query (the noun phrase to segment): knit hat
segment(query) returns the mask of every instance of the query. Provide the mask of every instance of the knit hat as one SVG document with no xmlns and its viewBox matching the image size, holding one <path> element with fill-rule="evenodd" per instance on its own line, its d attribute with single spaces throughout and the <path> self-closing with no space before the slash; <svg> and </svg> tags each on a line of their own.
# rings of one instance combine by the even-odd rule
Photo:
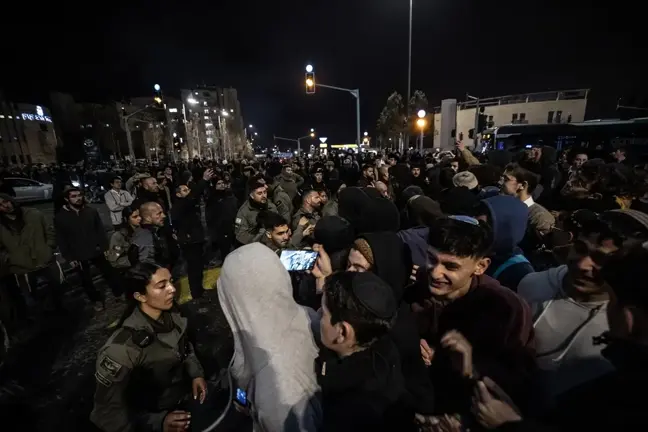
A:
<svg viewBox="0 0 648 432">
<path fill-rule="evenodd" d="M 464 187 L 470 190 L 474 189 L 478 186 L 478 182 L 476 176 L 472 173 L 468 171 L 463 171 L 456 174 L 453 178 L 453 184 L 457 187 Z"/>
<path fill-rule="evenodd" d="M 362 254 L 363 256 L 372 267 L 375 262 L 374 258 L 373 253 L 369 244 L 364 238 L 360 238 L 355 240 L 353 244 L 353 248 Z"/>
</svg>

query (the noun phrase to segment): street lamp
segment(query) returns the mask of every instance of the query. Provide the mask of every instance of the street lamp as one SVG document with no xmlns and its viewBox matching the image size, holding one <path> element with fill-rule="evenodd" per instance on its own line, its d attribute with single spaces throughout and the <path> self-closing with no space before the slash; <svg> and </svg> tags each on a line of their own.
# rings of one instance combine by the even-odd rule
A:
<svg viewBox="0 0 648 432">
<path fill-rule="evenodd" d="M 423 150 L 424 130 L 425 127 L 427 122 L 426 122 L 425 118 L 421 118 L 421 113 L 425 113 L 426 112 L 422 110 L 418 112 L 420 118 L 416 121 L 417 126 L 420 128 L 420 149 L 421 153 Z"/>
<path fill-rule="evenodd" d="M 154 90 L 156 91 L 160 91 L 161 88 L 159 84 L 155 84 L 154 86 Z"/>
<path fill-rule="evenodd" d="M 366 137 L 368 137 L 368 133 L 366 130 L 364 133 L 365 138 Z"/>
<path fill-rule="evenodd" d="M 229 114 L 226 110 L 222 110 L 221 116 L 222 115 L 224 117 L 228 117 L 229 115 Z"/>
<path fill-rule="evenodd" d="M 258 136 L 258 133 L 256 132 L 253 133 L 255 134 L 253 135 Z"/>
<path fill-rule="evenodd" d="M 195 98 L 191 97 L 190 96 L 187 100 L 188 103 L 192 105 L 195 105 L 199 103 Z"/>
<path fill-rule="evenodd" d="M 252 129 L 253 127 L 252 123 L 251 125 L 250 123 L 249 128 Z"/>
<path fill-rule="evenodd" d="M 306 67 L 306 72 L 310 73 L 313 72 L 313 66 L 310 64 L 309 63 Z"/>
<path fill-rule="evenodd" d="M 425 110 L 421 109 L 422 110 L 419 110 L 417 114 L 420 119 L 421 119 L 425 118 L 427 114 Z"/>
</svg>

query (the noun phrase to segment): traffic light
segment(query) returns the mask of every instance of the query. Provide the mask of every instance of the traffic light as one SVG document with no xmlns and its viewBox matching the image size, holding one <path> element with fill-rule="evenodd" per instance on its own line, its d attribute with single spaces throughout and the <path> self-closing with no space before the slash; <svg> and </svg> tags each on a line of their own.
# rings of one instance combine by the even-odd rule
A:
<svg viewBox="0 0 648 432">
<path fill-rule="evenodd" d="M 306 72 L 305 77 L 305 82 L 306 94 L 314 94 L 316 91 L 315 73 L 311 71 L 312 72 Z"/>
</svg>

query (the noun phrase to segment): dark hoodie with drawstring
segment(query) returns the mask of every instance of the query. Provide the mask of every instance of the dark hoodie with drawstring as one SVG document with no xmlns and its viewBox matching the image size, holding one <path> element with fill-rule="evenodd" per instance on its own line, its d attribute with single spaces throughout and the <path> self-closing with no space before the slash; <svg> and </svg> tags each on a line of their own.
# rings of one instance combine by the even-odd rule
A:
<svg viewBox="0 0 648 432">
<path fill-rule="evenodd" d="M 415 317 L 408 304 L 402 301 L 404 288 L 407 283 L 411 268 L 410 253 L 407 247 L 394 232 L 376 232 L 361 235 L 369 245 L 374 259 L 372 271 L 390 286 L 399 305 L 398 315 L 390 334 L 399 354 L 406 391 L 405 404 L 420 414 L 432 414 L 434 407 L 434 388 L 421 357 Z"/>
<path fill-rule="evenodd" d="M 518 245 L 525 235 L 528 217 L 528 206 L 514 196 L 499 195 L 485 199 L 481 201 L 489 211 L 489 219 L 493 232 L 493 240 L 491 262 L 486 274 L 492 276 L 513 256 L 523 254 Z M 508 266 L 498 274 L 496 278 L 501 285 L 516 291 L 519 283 L 526 274 L 534 272 L 533 266 L 528 262 L 520 262 Z"/>
</svg>

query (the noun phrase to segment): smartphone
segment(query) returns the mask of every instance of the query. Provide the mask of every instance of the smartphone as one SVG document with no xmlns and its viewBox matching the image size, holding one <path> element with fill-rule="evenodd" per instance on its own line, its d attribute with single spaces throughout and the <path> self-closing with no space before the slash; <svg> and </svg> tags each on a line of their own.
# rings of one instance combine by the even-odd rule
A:
<svg viewBox="0 0 648 432">
<path fill-rule="evenodd" d="M 243 389 L 239 388 L 236 389 L 236 394 L 234 400 L 235 403 L 244 408 L 248 408 L 248 404 L 247 393 Z"/>
<path fill-rule="evenodd" d="M 312 269 L 318 256 L 318 252 L 310 250 L 283 250 L 280 256 L 280 260 L 284 266 L 289 271 L 306 271 Z"/>
</svg>

